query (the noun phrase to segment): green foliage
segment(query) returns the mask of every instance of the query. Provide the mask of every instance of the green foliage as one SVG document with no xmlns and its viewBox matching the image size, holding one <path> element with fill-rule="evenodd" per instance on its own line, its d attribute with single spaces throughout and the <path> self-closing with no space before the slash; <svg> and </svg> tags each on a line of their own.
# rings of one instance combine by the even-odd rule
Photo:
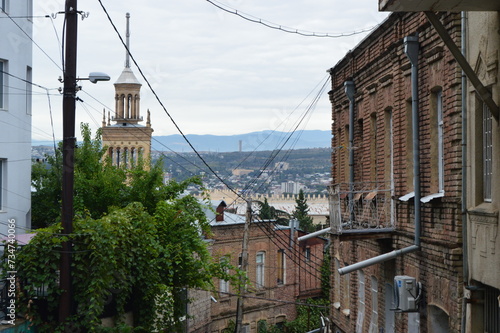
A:
<svg viewBox="0 0 500 333">
<path fill-rule="evenodd" d="M 144 169 L 147 161 L 139 160 L 138 165 L 130 169 L 119 168 L 112 165 L 109 159 L 105 159 L 99 131 L 93 139 L 88 126 L 82 125 L 83 141 L 75 153 L 75 216 L 72 235 L 63 235 L 60 223 L 56 223 L 60 216 L 61 166 L 60 152 L 53 158 L 48 158 L 47 165 L 37 164 L 33 166 L 33 185 L 38 190 L 33 196 L 33 216 L 40 213 L 43 218 L 38 220 L 38 226 L 47 225 L 37 230 L 37 235 L 25 246 L 17 252 L 18 276 L 24 283 L 16 304 L 38 328 L 40 332 L 62 332 L 64 324 L 59 324 L 57 318 L 60 294 L 58 279 L 62 242 L 72 240 L 72 281 L 76 313 L 67 322 L 74 331 L 79 330 L 87 332 L 132 332 L 179 331 L 181 315 L 186 301 L 179 297 L 181 291 L 187 288 L 213 289 L 212 281 L 215 276 L 237 285 L 239 271 L 225 262 L 212 257 L 201 234 L 209 234 L 209 224 L 204 213 L 204 205 L 193 197 L 181 195 L 190 184 L 202 185 L 200 180 L 195 178 L 178 183 L 173 181 L 163 185 L 161 162 Z M 114 329 L 101 327 L 101 317 L 110 298 L 117 325 Z M 123 315 L 131 306 L 134 314 L 134 329 L 123 323 Z M 238 272 L 230 276 L 229 271 Z"/>
<path fill-rule="evenodd" d="M 100 332 L 100 317 L 103 312 L 106 300 L 111 296 L 115 299 L 118 323 L 122 323 L 126 305 L 132 302 L 137 326 L 143 326 L 146 331 L 167 330 L 177 327 L 183 304 L 176 303 L 175 294 L 181 288 L 212 288 L 212 277 L 216 276 L 233 281 L 237 280 L 222 273 L 226 270 L 211 257 L 199 232 L 209 227 L 199 203 L 189 196 L 159 202 L 154 215 L 150 215 L 140 203 L 132 203 L 122 209 L 117 209 L 99 219 L 88 217 L 75 219 L 74 232 L 70 237 L 73 242 L 72 270 L 74 293 L 74 298 L 77 304 L 77 315 L 71 319 L 73 325 L 85 331 Z M 32 321 L 40 326 L 42 332 L 55 332 L 58 328 L 55 315 L 60 293 L 57 282 L 61 245 L 68 238 L 60 235 L 61 229 L 58 224 L 39 230 L 33 240 L 18 252 L 18 274 L 21 280 L 29 282 L 20 294 L 20 305 Z M 45 299 L 49 316 L 42 317 L 44 303 L 35 300 Z M 45 290 L 47 295 L 40 295 L 40 290 Z"/>
<path fill-rule="evenodd" d="M 100 129 L 93 138 L 88 124 L 81 124 L 82 141 L 75 150 L 74 179 L 74 210 L 76 215 L 83 216 L 89 215 L 93 218 L 99 218 L 106 214 L 111 206 L 123 208 L 132 202 L 142 202 L 150 214 L 152 214 L 158 202 L 169 198 L 178 193 L 190 183 L 201 181 L 190 179 L 167 187 L 163 185 L 163 161 L 159 161 L 148 168 L 143 167 L 149 162 L 139 158 L 138 164 L 128 169 L 112 165 L 110 158 L 106 158 L 106 149 L 102 145 Z M 35 163 L 32 168 L 32 185 L 36 191 L 32 193 L 32 224 L 34 228 L 46 227 L 59 221 L 61 212 L 62 166 L 61 144 L 55 156 L 46 156 L 46 164 Z"/>
<path fill-rule="evenodd" d="M 331 256 L 329 252 L 325 252 L 327 253 L 324 253 L 322 264 L 320 268 L 321 276 L 321 285 L 322 297 L 329 300 L 331 288 L 330 280 L 331 274 Z"/>
<path fill-rule="evenodd" d="M 307 332 L 320 327 L 321 323 L 321 315 L 328 315 L 328 311 L 329 301 L 326 299 L 307 299 L 305 303 L 313 305 L 323 306 L 322 307 L 303 305 L 297 305 L 297 317 L 296 319 L 285 324 L 286 332 L 289 333 L 300 333 Z"/>
<path fill-rule="evenodd" d="M 303 190 L 301 189 L 298 196 L 296 200 L 296 207 L 293 215 L 299 222 L 300 229 L 306 232 L 312 232 L 316 230 L 313 224 L 313 219 L 308 214 L 309 210 L 309 206 L 307 205 L 307 201 L 305 198 Z"/>
<path fill-rule="evenodd" d="M 261 220 L 274 220 L 279 224 L 283 225 L 287 225 L 290 217 L 289 214 L 283 211 L 275 209 L 276 208 L 270 205 L 269 204 L 267 198 L 264 198 L 264 201 L 257 201 L 257 204 L 260 206 L 258 215 Z"/>
</svg>

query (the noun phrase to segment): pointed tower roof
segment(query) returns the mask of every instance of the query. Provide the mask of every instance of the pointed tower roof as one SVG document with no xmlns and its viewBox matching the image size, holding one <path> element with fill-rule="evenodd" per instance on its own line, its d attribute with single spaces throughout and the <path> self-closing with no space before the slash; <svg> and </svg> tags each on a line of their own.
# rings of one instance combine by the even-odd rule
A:
<svg viewBox="0 0 500 333">
<path fill-rule="evenodd" d="M 133 84 L 142 85 L 137 79 L 130 67 L 130 57 L 129 53 L 130 47 L 130 13 L 126 13 L 126 42 L 125 67 L 121 74 L 118 78 L 115 84 Z"/>
</svg>

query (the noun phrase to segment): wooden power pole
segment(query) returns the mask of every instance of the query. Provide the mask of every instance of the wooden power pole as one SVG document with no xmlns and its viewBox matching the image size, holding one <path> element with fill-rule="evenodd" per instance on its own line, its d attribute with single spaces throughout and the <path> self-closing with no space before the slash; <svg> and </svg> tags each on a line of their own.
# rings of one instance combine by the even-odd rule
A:
<svg viewBox="0 0 500 333">
<path fill-rule="evenodd" d="M 62 182 L 62 220 L 63 234 L 70 235 L 74 229 L 72 225 L 74 216 L 73 207 L 74 171 L 75 127 L 76 91 L 77 75 L 76 77 L 77 57 L 77 25 L 78 19 L 77 4 L 77 0 L 66 0 L 65 7 L 65 12 L 66 28 L 64 72 L 63 105 L 63 159 Z M 64 322 L 72 315 L 74 310 L 73 301 L 73 293 L 71 273 L 71 260 L 72 244 L 71 240 L 66 240 L 62 246 L 60 272 L 60 287 L 62 291 L 59 307 L 59 321 Z"/>
<path fill-rule="evenodd" d="M 251 200 L 247 200 L 247 204 L 246 217 L 244 227 L 242 246 L 242 252 L 241 269 L 244 274 L 240 279 L 239 295 L 237 301 L 237 307 L 236 320 L 235 333 L 243 333 L 243 323 L 244 299 L 243 295 L 246 290 L 246 283 L 248 264 L 248 253 L 249 231 L 249 227 L 252 220 L 252 210 L 251 206 L 252 202 Z"/>
</svg>

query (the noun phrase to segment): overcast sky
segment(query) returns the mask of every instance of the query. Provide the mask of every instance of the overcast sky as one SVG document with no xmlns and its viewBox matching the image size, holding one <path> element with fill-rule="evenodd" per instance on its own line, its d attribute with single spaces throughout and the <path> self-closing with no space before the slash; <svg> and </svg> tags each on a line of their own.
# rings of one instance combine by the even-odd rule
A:
<svg viewBox="0 0 500 333">
<path fill-rule="evenodd" d="M 174 120 L 185 134 L 207 134 L 230 135 L 270 129 L 290 130 L 318 93 L 327 76 L 326 70 L 334 65 L 368 34 L 363 33 L 341 38 L 306 37 L 266 27 L 221 10 L 205 0 L 166 0 L 116 1 L 102 0 L 121 35 L 125 38 L 126 12 L 131 13 L 131 52 Z M 379 24 L 388 15 L 377 11 L 377 0 L 220 0 L 216 3 L 231 11 L 237 10 L 244 16 L 262 20 L 272 25 L 296 29 L 300 32 L 309 32 L 337 34 L 363 30 Z M 95 84 L 80 80 L 83 90 L 77 94 L 84 102 L 77 104 L 77 123 L 88 122 L 94 130 L 101 124 L 103 107 L 114 112 L 114 83 L 124 68 L 125 50 L 97 0 L 78 1 L 78 10 L 91 13 L 87 18 L 78 21 L 78 77 L 87 77 L 89 72 L 100 71 L 111 75 L 111 81 Z M 57 88 L 63 85 L 56 80 L 63 73 L 54 63 L 61 64 L 61 46 L 64 15 L 60 14 L 54 19 L 36 17 L 33 22 L 34 40 L 39 45 L 33 48 L 33 82 L 48 88 Z M 141 115 L 146 116 L 146 110 L 150 109 L 155 136 L 179 133 L 147 87 L 136 66 L 132 63 L 132 69 L 141 83 Z M 35 87 L 33 101 L 33 140 L 51 140 L 52 134 L 49 103 L 44 90 Z M 331 120 L 327 86 L 304 129 L 330 130 Z M 51 90 L 50 100 L 56 139 L 61 139 L 62 127 L 62 99 L 57 90 Z M 35 1 L 34 15 L 45 15 L 63 11 L 64 0 Z"/>
</svg>

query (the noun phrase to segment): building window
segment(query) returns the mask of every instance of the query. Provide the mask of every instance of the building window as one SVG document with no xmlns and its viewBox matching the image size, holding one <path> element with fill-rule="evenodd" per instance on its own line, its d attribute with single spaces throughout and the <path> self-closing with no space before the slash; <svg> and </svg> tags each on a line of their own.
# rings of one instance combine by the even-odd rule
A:
<svg viewBox="0 0 500 333">
<path fill-rule="evenodd" d="M 10 0 L 1 0 L 1 8 L 2 12 L 3 12 L 7 13 L 9 8 L 8 7 L 8 1 Z"/>
<path fill-rule="evenodd" d="M 282 285 L 285 284 L 285 267 L 286 269 L 285 262 L 285 253 L 283 249 L 279 249 L 277 253 L 277 268 L 278 266 L 277 283 L 278 285 Z"/>
<path fill-rule="evenodd" d="M 393 310 L 396 306 L 394 303 L 394 288 L 392 283 L 385 283 L 385 296 L 384 300 L 385 300 L 384 304 L 385 308 L 384 315 L 385 313 L 385 333 L 395 333 L 395 311 Z"/>
<path fill-rule="evenodd" d="M 221 279 L 219 281 L 219 288 L 220 296 L 223 297 L 228 295 L 229 291 L 229 281 Z M 225 256 L 220 258 L 220 263 L 223 264 L 224 268 L 223 268 L 225 273 L 229 275 L 229 271 L 226 264 L 229 262 L 229 258 Z"/>
<path fill-rule="evenodd" d="M 27 65 L 26 72 L 26 114 L 31 115 L 32 113 L 32 68 L 28 66 Z"/>
<path fill-rule="evenodd" d="M 492 190 L 492 173 L 493 169 L 492 164 L 492 157 L 493 152 L 492 145 L 492 116 L 490 111 L 488 107 L 483 103 L 482 118 L 483 136 L 482 148 L 483 152 L 483 200 L 486 202 L 491 202 L 492 198 L 491 194 Z"/>
<path fill-rule="evenodd" d="M 6 164 L 6 160 L 4 159 L 0 159 L 0 211 L 2 211 L 4 206 L 3 204 L 4 200 L 4 186 L 3 182 L 4 174 L 4 168 Z"/>
<path fill-rule="evenodd" d="M 377 177 L 377 131 L 377 117 L 376 113 L 372 113 L 370 117 L 370 173 L 370 178 L 372 181 L 376 181 Z"/>
<path fill-rule="evenodd" d="M 6 95 L 5 90 L 6 92 L 6 78 L 7 66 L 6 61 L 2 60 L 0 60 L 0 109 L 5 109 L 5 105 Z"/>
<path fill-rule="evenodd" d="M 500 295 L 500 290 L 489 286 L 484 286 L 484 332 L 497 332 L 500 327 L 500 309 L 499 305 Z"/>
<path fill-rule="evenodd" d="M 258 252 L 256 256 L 256 287 L 259 288 L 263 288 L 265 283 L 265 277 L 264 279 L 265 270 L 264 266 L 265 262 L 265 253 L 263 252 Z"/>
<path fill-rule="evenodd" d="M 27 0 L 27 16 L 29 21 L 32 21 L 33 11 L 33 0 Z"/>
<path fill-rule="evenodd" d="M 430 153 L 431 151 L 431 168 L 430 172 L 431 178 L 431 186 L 430 190 L 432 194 L 444 193 L 444 150 L 443 127 L 443 112 L 442 91 L 439 87 L 432 91 L 431 96 L 431 138 Z"/>
<path fill-rule="evenodd" d="M 369 332 L 379 332 L 378 325 L 378 281 L 376 277 L 372 275 L 371 280 L 371 288 L 372 308 L 372 312 L 370 322 L 370 328 Z"/>
<path fill-rule="evenodd" d="M 358 311 L 356 325 L 356 333 L 362 333 L 363 331 L 363 327 L 365 311 L 365 276 L 363 272 L 364 271 L 359 270 L 358 273 Z"/>
<path fill-rule="evenodd" d="M 443 115 L 442 90 L 436 92 L 436 97 L 437 119 L 437 126 L 438 148 L 438 155 L 437 159 L 438 167 L 438 192 L 440 193 L 444 192 L 444 139 L 443 134 L 444 130 Z"/>
<path fill-rule="evenodd" d="M 413 128 L 412 107 L 412 103 L 411 99 L 406 101 L 406 179 L 407 193 L 414 191 L 414 174 L 413 152 Z"/>
<path fill-rule="evenodd" d="M 341 277 L 339 273 L 338 274 L 338 270 L 340 267 L 340 263 L 338 259 L 334 257 L 334 261 L 333 286 L 333 300 L 334 304 L 333 304 L 336 309 L 340 308 L 340 301 L 341 285 L 340 280 L 341 282 Z"/>
<path fill-rule="evenodd" d="M 344 140 L 344 147 L 347 149 L 343 149 L 344 153 L 344 182 L 348 183 L 350 181 L 349 177 L 350 173 L 349 156 L 350 150 L 349 143 L 349 132 L 350 130 L 349 125 L 345 125 Z"/>
<path fill-rule="evenodd" d="M 304 253 L 305 261 L 308 262 L 311 260 L 311 248 L 307 247 L 306 249 L 305 247 Z"/>
</svg>

